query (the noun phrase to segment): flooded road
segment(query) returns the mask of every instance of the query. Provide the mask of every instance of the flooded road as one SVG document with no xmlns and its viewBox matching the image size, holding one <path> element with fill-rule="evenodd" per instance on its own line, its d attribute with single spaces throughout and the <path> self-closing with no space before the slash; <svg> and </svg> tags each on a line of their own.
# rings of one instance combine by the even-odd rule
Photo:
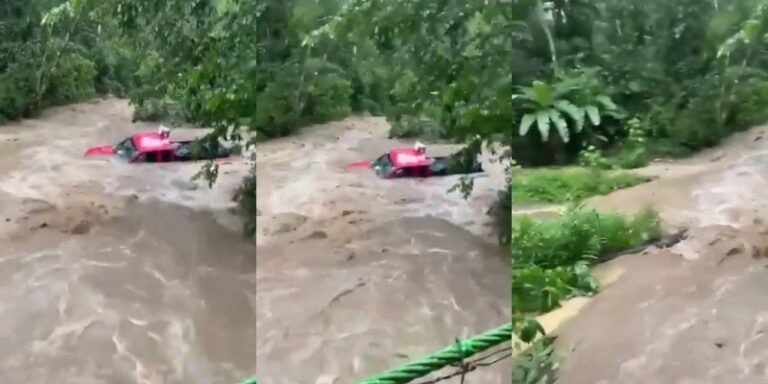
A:
<svg viewBox="0 0 768 384">
<path fill-rule="evenodd" d="M 768 204 L 763 193 L 768 187 L 768 155 L 767 128 L 761 127 L 735 136 L 721 147 L 672 164 L 655 164 L 639 172 L 660 177 L 656 181 L 591 200 L 590 205 L 599 209 L 633 213 L 650 204 L 658 208 L 668 229 L 690 228 L 686 239 L 668 249 L 649 249 L 639 254 L 623 256 L 596 268 L 597 276 L 603 281 L 601 292 L 591 299 L 578 298 L 544 317 L 546 327 L 559 336 L 558 345 L 563 361 L 558 383 L 565 384 L 690 384 L 755 384 L 768 382 Z"/>
<path fill-rule="evenodd" d="M 446 192 L 457 180 L 456 176 L 416 180 L 382 180 L 369 171 L 344 169 L 349 162 L 373 159 L 393 147 L 410 147 L 412 143 L 386 140 L 388 125 L 381 119 L 360 117 L 311 128 L 294 137 L 257 146 L 258 204 L 257 263 L 257 355 L 259 384 L 345 384 L 359 380 L 436 351 L 455 342 L 456 338 L 472 336 L 509 322 L 509 255 L 495 243 L 490 218 L 484 214 L 504 180 L 504 166 L 486 160 L 487 173 L 475 180 L 475 191 L 468 201 Z M 501 364 L 468 374 L 470 382 L 508 383 L 510 365 Z M 456 147 L 434 145 L 427 150 L 431 155 L 450 154 Z"/>
<path fill-rule="evenodd" d="M 122 100 L 103 100 L 48 110 L 41 117 L 0 127 L 0 284 L 0 377 L 5 383 L 51 383 L 61 381 L 80 383 L 233 383 L 255 372 L 255 285 L 255 245 L 239 236 L 237 219 L 229 211 L 232 193 L 248 166 L 242 160 L 222 165 L 220 182 L 211 189 L 188 181 L 201 164 L 128 164 L 110 160 L 85 160 L 81 155 L 88 146 L 113 143 L 137 131 L 157 129 L 155 125 L 131 123 L 131 108 Z M 200 134 L 179 129 L 173 135 Z"/>
</svg>

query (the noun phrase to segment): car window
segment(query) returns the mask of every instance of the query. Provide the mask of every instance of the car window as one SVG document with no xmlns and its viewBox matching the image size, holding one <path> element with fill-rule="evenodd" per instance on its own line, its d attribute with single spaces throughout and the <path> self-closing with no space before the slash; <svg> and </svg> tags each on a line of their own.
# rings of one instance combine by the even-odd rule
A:
<svg viewBox="0 0 768 384">
<path fill-rule="evenodd" d="M 384 154 L 375 160 L 371 164 L 372 168 L 376 174 L 382 177 L 386 177 L 391 171 L 392 173 L 393 166 L 389 156 L 389 154 Z"/>
<path fill-rule="evenodd" d="M 125 160 L 131 160 L 135 154 L 136 150 L 132 138 L 128 138 L 115 145 L 115 152 L 117 156 Z"/>
</svg>

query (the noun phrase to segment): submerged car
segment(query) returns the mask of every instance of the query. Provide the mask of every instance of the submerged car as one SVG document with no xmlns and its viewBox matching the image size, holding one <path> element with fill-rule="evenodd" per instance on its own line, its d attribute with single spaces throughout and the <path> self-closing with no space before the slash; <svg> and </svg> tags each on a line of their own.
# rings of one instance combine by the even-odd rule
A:
<svg viewBox="0 0 768 384">
<path fill-rule="evenodd" d="M 482 164 L 475 159 L 468 166 L 463 164 L 461 160 L 452 156 L 438 157 L 430 157 L 421 152 L 414 149 L 394 149 L 372 161 L 365 161 L 349 164 L 347 168 L 354 169 L 372 169 L 377 176 L 384 178 L 423 177 L 442 176 L 454 174 L 466 174 L 483 172 Z"/>
<path fill-rule="evenodd" d="M 205 160 L 230 157 L 231 150 L 221 145 L 214 149 L 210 145 L 202 144 L 197 144 L 193 141 L 179 141 L 173 140 L 157 132 L 141 132 L 127 138 L 114 145 L 106 145 L 89 148 L 85 153 L 85 157 L 104 156 L 115 156 L 129 162 L 169 162 Z"/>
</svg>

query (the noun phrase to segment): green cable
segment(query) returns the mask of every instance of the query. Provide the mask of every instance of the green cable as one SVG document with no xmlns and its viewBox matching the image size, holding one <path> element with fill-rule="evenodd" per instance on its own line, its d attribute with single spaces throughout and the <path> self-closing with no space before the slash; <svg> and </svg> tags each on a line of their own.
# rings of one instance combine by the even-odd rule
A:
<svg viewBox="0 0 768 384">
<path fill-rule="evenodd" d="M 362 381 L 357 384 L 404 384 L 427 375 L 446 366 L 459 363 L 471 356 L 482 352 L 490 348 L 506 342 L 511 342 L 512 331 L 513 325 L 510 323 L 469 339 L 457 341 L 454 345 L 445 348 L 433 354 Z"/>
<path fill-rule="evenodd" d="M 505 342 L 511 342 L 513 324 L 510 323 L 469 339 L 459 340 L 453 345 L 445 348 L 433 354 L 362 381 L 357 384 L 405 384 L 434 372 L 446 366 L 463 362 L 467 358 L 501 344 Z M 241 384 L 257 384 L 255 376 L 240 383 Z"/>
</svg>

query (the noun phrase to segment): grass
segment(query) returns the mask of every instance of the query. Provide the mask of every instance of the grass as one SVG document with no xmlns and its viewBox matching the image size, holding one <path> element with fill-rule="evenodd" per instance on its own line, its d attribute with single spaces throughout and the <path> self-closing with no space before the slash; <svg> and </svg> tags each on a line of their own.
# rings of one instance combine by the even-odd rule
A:
<svg viewBox="0 0 768 384">
<path fill-rule="evenodd" d="M 563 203 L 582 200 L 589 197 L 607 194 L 617 190 L 630 187 L 650 181 L 649 177 L 642 176 L 627 172 L 622 172 L 583 168 L 559 168 L 557 169 L 527 169 L 516 171 L 512 180 L 512 198 L 513 204 L 528 203 Z"/>
<path fill-rule="evenodd" d="M 657 213 L 649 209 L 635 216 L 627 216 L 616 214 L 604 214 L 574 206 L 561 217 L 555 220 L 541 221 L 529 218 L 523 218 L 513 223 L 511 239 L 512 276 L 512 312 L 523 313 L 541 313 L 557 307 L 561 301 L 575 296 L 592 294 L 599 288 L 589 272 L 589 266 L 598 261 L 600 256 L 636 247 L 659 239 L 662 234 L 661 223 Z"/>
<path fill-rule="evenodd" d="M 513 360 L 511 372 L 511 382 L 530 383 L 554 382 L 557 377 L 557 365 L 554 359 L 554 338 L 549 336 L 535 317 L 540 314 L 557 308 L 565 300 L 578 296 L 588 296 L 598 291 L 599 285 L 591 273 L 590 266 L 599 261 L 601 256 L 636 247 L 660 239 L 662 234 L 660 217 L 653 209 L 647 209 L 636 216 L 630 216 L 586 210 L 581 206 L 572 206 L 560 217 L 554 220 L 541 220 L 525 217 L 511 222 L 511 299 L 513 324 L 516 320 L 523 326 L 513 329 L 513 343 Z"/>
<path fill-rule="evenodd" d="M 557 367 L 553 359 L 554 349 L 552 337 L 546 333 L 534 316 L 558 307 L 562 301 L 574 297 L 594 294 L 600 287 L 588 268 L 599 260 L 600 256 L 628 249 L 659 239 L 662 235 L 661 224 L 658 214 L 650 208 L 634 216 L 600 213 L 574 206 L 558 219 L 545 221 L 528 218 L 513 221 L 511 236 L 511 297 L 513 322 L 517 319 L 522 326 L 513 330 L 515 338 L 523 342 L 524 350 L 519 353 L 520 344 L 516 349 L 511 372 L 512 382 L 523 382 L 530 383 L 551 382 L 557 378 Z"/>
</svg>

